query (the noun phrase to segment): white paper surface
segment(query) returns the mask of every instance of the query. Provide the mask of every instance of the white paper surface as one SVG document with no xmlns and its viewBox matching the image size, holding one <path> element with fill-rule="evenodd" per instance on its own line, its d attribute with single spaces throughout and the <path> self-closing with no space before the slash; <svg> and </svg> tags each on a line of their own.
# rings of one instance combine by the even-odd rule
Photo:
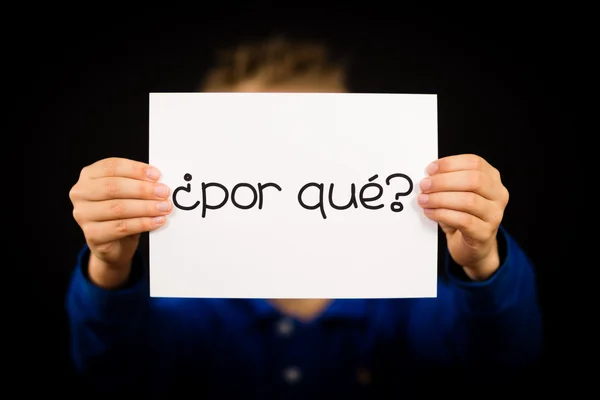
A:
<svg viewBox="0 0 600 400">
<path fill-rule="evenodd" d="M 199 205 L 193 210 L 174 209 L 165 226 L 150 234 L 150 295 L 154 297 L 277 298 L 374 298 L 435 297 L 437 284 L 437 225 L 425 217 L 417 203 L 420 181 L 426 176 L 425 167 L 437 158 L 437 95 L 404 94 L 195 93 L 151 93 L 150 98 L 150 163 L 162 171 L 161 181 L 174 190 L 189 183 L 191 191 L 178 190 L 175 200 L 183 206 Z M 310 182 L 323 185 L 324 218 L 319 209 L 311 210 L 301 207 L 298 196 L 301 187 Z M 375 210 L 365 208 L 360 200 L 361 188 L 377 175 L 372 182 L 381 185 L 382 195 L 378 200 L 366 202 L 367 206 L 384 205 Z M 244 207 L 254 201 L 250 187 L 240 186 L 232 197 L 233 188 L 240 183 L 250 184 L 258 191 L 258 184 L 276 183 L 281 189 L 263 188 L 262 209 L 258 209 L 259 195 L 251 209 L 236 208 L 231 198 Z M 412 192 L 398 198 L 404 210 L 394 213 L 390 207 L 398 193 L 410 189 L 407 178 L 393 178 L 387 186 L 385 178 L 396 173 L 405 174 L 413 182 Z M 329 204 L 330 183 L 334 183 L 333 202 L 340 207 L 349 203 L 351 184 L 355 184 L 356 207 L 338 211 Z M 224 190 L 214 186 L 206 186 L 206 202 L 202 194 L 203 183 L 219 183 L 227 189 L 229 199 L 221 209 L 206 209 L 205 205 L 218 205 L 224 198 Z M 319 204 L 319 188 L 310 186 L 301 199 L 308 206 Z M 364 190 L 363 199 L 378 195 L 378 188 L 372 186 Z M 183 180 L 186 173 L 192 176 L 190 181 Z"/>
</svg>

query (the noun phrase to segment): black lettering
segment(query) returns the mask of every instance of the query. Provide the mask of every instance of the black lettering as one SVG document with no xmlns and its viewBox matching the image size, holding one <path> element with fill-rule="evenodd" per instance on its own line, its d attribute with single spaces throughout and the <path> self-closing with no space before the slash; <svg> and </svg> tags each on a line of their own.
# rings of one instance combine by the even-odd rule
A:
<svg viewBox="0 0 600 400">
<path fill-rule="evenodd" d="M 404 192 L 397 192 L 394 197 L 396 201 L 391 203 L 390 208 L 393 212 L 401 212 L 404 208 L 403 204 L 398 201 L 401 196 L 405 196 L 411 193 L 413 189 L 413 183 L 410 177 L 404 174 L 400 173 L 396 173 L 391 175 L 386 178 L 386 183 L 389 187 L 390 181 L 394 178 L 403 178 L 408 182 L 409 186 L 408 190 Z"/>
<path fill-rule="evenodd" d="M 358 207 L 356 197 L 356 187 L 355 183 L 351 184 L 351 193 L 349 202 L 345 205 L 343 206 L 339 206 L 335 204 L 333 200 L 333 195 L 334 185 L 332 182 L 330 185 L 328 198 L 329 196 L 329 202 L 332 208 L 333 208 L 337 210 L 344 210 L 349 208 L 354 205 L 354 209 Z"/>
<path fill-rule="evenodd" d="M 377 183 L 372 183 L 375 179 L 379 178 L 377 174 L 368 179 L 370 183 L 365 184 L 361 189 L 359 195 L 360 201 L 363 206 L 368 209 L 375 210 L 385 206 L 382 204 L 371 206 L 366 203 L 369 202 L 375 201 L 382 197 L 383 193 L 383 187 Z M 364 192 L 371 187 L 378 188 L 378 194 L 373 197 L 364 197 Z"/>
<path fill-rule="evenodd" d="M 184 186 L 180 186 L 174 190 L 172 195 L 172 199 L 174 206 L 182 210 L 187 210 L 185 211 L 193 210 L 198 207 L 201 201 L 196 201 L 193 205 L 189 206 L 185 206 L 179 203 L 177 199 L 177 196 L 181 190 L 190 193 L 191 191 L 191 183 L 188 183 Z M 188 182 L 192 181 L 192 175 L 187 172 L 184 176 L 184 180 Z"/>
<path fill-rule="evenodd" d="M 228 201 L 229 195 L 227 188 L 223 184 L 213 182 L 209 183 L 204 183 L 203 181 L 202 186 L 202 197 L 203 199 L 202 216 L 203 219 L 206 215 L 206 210 L 211 209 L 209 210 L 214 210 L 222 208 Z M 208 187 L 217 187 L 224 191 L 224 197 L 220 204 L 214 205 L 209 204 L 206 193 Z"/>
<path fill-rule="evenodd" d="M 247 183 L 240 183 L 235 186 L 234 187 L 231 193 L 231 200 L 234 205 L 238 208 L 246 210 L 252 208 L 257 202 L 258 198 L 258 194 L 255 188 L 251 185 Z M 246 187 L 250 189 L 252 193 L 253 197 L 253 200 L 247 205 L 242 205 L 237 202 L 235 198 L 235 195 L 237 191 L 237 190 L 242 187 Z"/>
<path fill-rule="evenodd" d="M 263 205 L 263 189 L 267 188 L 268 187 L 275 187 L 278 191 L 282 190 L 280 186 L 274 183 L 265 183 L 267 184 L 258 183 L 258 198 L 259 198 L 258 202 L 258 206 L 259 210 L 262 209 Z"/>
<path fill-rule="evenodd" d="M 312 182 L 313 183 L 308 183 L 301 188 L 298 194 L 298 201 L 303 208 L 310 210 L 314 210 L 319 208 L 323 219 L 327 218 L 324 208 L 323 201 L 324 184 L 319 184 Z M 302 198 L 304 191 L 310 187 L 315 187 L 319 189 L 319 202 L 315 205 L 306 205 Z"/>
</svg>

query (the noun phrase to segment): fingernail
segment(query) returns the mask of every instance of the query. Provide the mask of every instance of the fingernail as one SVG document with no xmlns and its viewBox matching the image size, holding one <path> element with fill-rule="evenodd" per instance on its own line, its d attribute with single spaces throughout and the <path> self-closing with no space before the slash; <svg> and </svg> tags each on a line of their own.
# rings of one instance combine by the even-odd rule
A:
<svg viewBox="0 0 600 400">
<path fill-rule="evenodd" d="M 156 196 L 164 198 L 168 196 L 169 190 L 166 186 L 162 185 L 157 185 L 155 188 L 155 192 Z"/>
<path fill-rule="evenodd" d="M 420 204 L 426 204 L 428 200 L 429 196 L 425 194 L 421 194 L 418 196 L 418 200 Z"/>
<path fill-rule="evenodd" d="M 162 225 L 166 220 L 167 219 L 163 216 L 158 216 L 153 218 L 153 223 L 156 225 Z"/>
<path fill-rule="evenodd" d="M 156 180 L 160 178 L 160 172 L 156 169 L 152 167 L 151 167 L 146 170 L 146 174 L 149 179 Z"/>
<path fill-rule="evenodd" d="M 420 186 L 422 190 L 428 190 L 431 186 L 431 179 L 427 178 L 426 178 L 421 181 Z"/>
<path fill-rule="evenodd" d="M 438 164 L 434 162 L 427 166 L 426 171 L 429 175 L 435 174 L 437 172 L 438 168 Z"/>
<path fill-rule="evenodd" d="M 170 205 L 169 202 L 159 202 L 157 205 L 157 209 L 162 212 L 165 212 L 169 210 L 170 209 Z"/>
</svg>

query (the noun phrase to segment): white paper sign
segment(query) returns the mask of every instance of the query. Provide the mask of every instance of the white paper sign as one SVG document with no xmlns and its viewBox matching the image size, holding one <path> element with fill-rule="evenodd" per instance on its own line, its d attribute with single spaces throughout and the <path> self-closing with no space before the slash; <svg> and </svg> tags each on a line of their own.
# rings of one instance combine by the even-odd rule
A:
<svg viewBox="0 0 600 400">
<path fill-rule="evenodd" d="M 150 162 L 162 172 L 161 181 L 170 187 L 175 207 L 165 226 L 150 234 L 150 294 L 154 297 L 275 298 L 376 298 L 435 297 L 437 284 L 437 225 L 425 217 L 417 202 L 419 183 L 426 175 L 425 167 L 437 158 L 437 95 L 404 94 L 180 93 L 152 93 L 150 97 Z"/>
</svg>

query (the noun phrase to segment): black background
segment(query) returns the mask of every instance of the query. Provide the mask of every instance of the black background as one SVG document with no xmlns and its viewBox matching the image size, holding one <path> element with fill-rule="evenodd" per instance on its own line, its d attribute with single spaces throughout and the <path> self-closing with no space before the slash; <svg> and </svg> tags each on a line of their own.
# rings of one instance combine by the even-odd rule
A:
<svg viewBox="0 0 600 400">
<path fill-rule="evenodd" d="M 27 99 L 25 116 L 21 121 L 27 154 L 38 177 L 29 196 L 36 206 L 29 208 L 26 263 L 23 267 L 28 273 L 24 298 L 26 309 L 19 334 L 27 343 L 15 368 L 34 381 L 51 375 L 50 392 L 74 389 L 75 381 L 67 354 L 68 332 L 63 299 L 77 253 L 85 241 L 73 218 L 68 194 L 82 167 L 106 157 L 116 156 L 148 161 L 148 92 L 194 92 L 216 47 L 275 32 L 324 39 L 353 56 L 351 87 L 354 92 L 436 93 L 439 97 L 439 156 L 463 153 L 478 153 L 499 169 L 511 196 L 503 224 L 532 258 L 536 266 L 546 326 L 548 347 L 540 371 L 550 371 L 566 362 L 565 336 L 562 332 L 564 301 L 559 295 L 560 270 L 569 258 L 575 222 L 568 212 L 558 220 L 554 214 L 557 199 L 550 195 L 549 186 L 573 173 L 567 161 L 566 142 L 555 139 L 573 134 L 568 127 L 566 87 L 574 72 L 567 68 L 571 48 L 564 15 L 559 20 L 556 13 L 468 9 L 415 15 L 396 11 L 289 6 L 287 10 L 275 10 L 266 5 L 241 7 L 208 5 L 173 15 L 162 10 L 94 10 L 67 12 L 54 9 L 25 19 L 21 27 L 15 64 L 26 77 L 20 84 Z M 555 156 L 560 145 L 564 162 L 557 170 Z"/>
</svg>

